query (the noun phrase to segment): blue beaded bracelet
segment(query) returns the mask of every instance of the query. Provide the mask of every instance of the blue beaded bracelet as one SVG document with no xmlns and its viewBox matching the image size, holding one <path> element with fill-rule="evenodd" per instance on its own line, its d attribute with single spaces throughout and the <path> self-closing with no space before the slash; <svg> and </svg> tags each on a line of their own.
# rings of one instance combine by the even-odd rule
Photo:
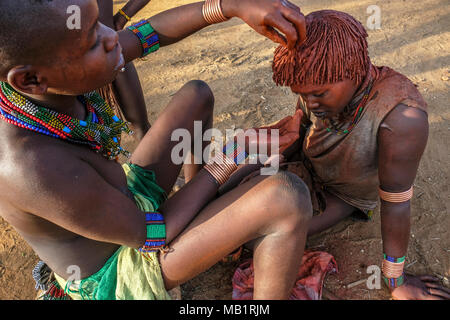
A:
<svg viewBox="0 0 450 320">
<path fill-rule="evenodd" d="M 405 262 L 406 256 L 401 257 L 399 258 L 395 258 L 385 254 L 383 254 L 383 259 L 393 263 L 401 263 Z"/>
<path fill-rule="evenodd" d="M 142 57 L 146 56 L 152 52 L 157 51 L 160 47 L 158 34 L 155 31 L 151 25 L 146 19 L 128 27 L 128 29 L 134 33 L 139 39 L 141 43 L 143 51 Z"/>
<path fill-rule="evenodd" d="M 231 141 L 225 145 L 223 149 L 223 153 L 234 161 L 236 165 L 243 163 L 248 156 L 244 148 L 241 147 L 238 143 L 234 141 Z"/>
<path fill-rule="evenodd" d="M 141 253 L 146 253 L 153 252 L 157 251 L 165 246 L 166 242 L 166 227 L 164 221 L 164 217 L 160 213 L 154 212 L 145 213 L 146 227 L 146 239 L 145 243 L 142 247 L 138 249 Z"/>
</svg>

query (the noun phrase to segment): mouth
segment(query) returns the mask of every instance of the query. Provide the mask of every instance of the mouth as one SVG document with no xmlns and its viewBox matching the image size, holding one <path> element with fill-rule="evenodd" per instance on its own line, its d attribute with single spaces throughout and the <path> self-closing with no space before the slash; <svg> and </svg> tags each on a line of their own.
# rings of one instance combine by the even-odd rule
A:
<svg viewBox="0 0 450 320">
<path fill-rule="evenodd" d="M 312 111 L 312 113 L 313 113 L 315 117 L 320 118 L 325 118 L 327 114 L 327 112 L 321 111 Z"/>
</svg>

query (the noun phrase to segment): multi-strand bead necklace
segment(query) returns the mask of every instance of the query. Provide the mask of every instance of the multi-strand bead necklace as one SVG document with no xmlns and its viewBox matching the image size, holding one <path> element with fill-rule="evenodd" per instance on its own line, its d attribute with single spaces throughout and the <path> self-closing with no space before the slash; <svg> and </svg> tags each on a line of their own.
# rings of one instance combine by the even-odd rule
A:
<svg viewBox="0 0 450 320">
<path fill-rule="evenodd" d="M 327 126 L 327 131 L 333 133 L 337 135 L 347 134 L 351 132 L 358 122 L 367 103 L 371 89 L 372 89 L 373 81 L 371 81 L 365 90 L 361 99 L 353 114 L 351 123 L 350 124 L 347 128 L 343 129 L 338 128 L 336 127 L 338 126 L 328 119 L 323 119 L 323 123 Z"/>
<path fill-rule="evenodd" d="M 65 140 L 73 143 L 86 145 L 98 152 L 108 159 L 115 160 L 120 153 L 128 157 L 131 154 L 120 146 L 121 132 L 132 134 L 132 132 L 128 127 L 127 123 L 118 118 L 113 112 L 111 108 L 96 92 L 93 92 L 77 97 L 86 107 L 88 114 L 86 120 L 79 120 L 72 117 L 35 104 L 13 89 L 10 85 L 5 82 L 0 82 L 0 118 L 5 121 L 16 126 L 43 134 L 52 137 Z"/>
</svg>

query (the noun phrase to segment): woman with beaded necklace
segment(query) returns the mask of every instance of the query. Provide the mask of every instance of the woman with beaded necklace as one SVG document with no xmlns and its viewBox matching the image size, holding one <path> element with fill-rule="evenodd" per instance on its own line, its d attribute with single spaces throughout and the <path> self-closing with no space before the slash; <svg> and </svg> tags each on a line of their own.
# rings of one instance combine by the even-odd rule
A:
<svg viewBox="0 0 450 320">
<path fill-rule="evenodd" d="M 305 245 L 306 231 L 311 212 L 307 189 L 300 179 L 288 173 L 256 178 L 219 197 L 218 189 L 237 170 L 239 155 L 245 155 L 244 146 L 229 145 L 207 164 L 200 165 L 196 176 L 172 197 L 166 199 L 182 167 L 171 160 L 171 152 L 177 142 L 170 139 L 173 130 L 184 129 L 194 138 L 194 121 L 202 121 L 202 133 L 212 126 L 214 97 L 208 86 L 202 81 L 190 81 L 178 91 L 130 156 L 120 145 L 120 132 L 130 132 L 128 126 L 112 112 L 111 108 L 94 90 L 112 82 L 127 63 L 177 41 L 211 24 L 238 17 L 262 34 L 291 48 L 299 41 L 304 41 L 304 20 L 299 8 L 285 1 L 271 0 L 210 0 L 194 3 L 167 11 L 133 25 L 118 33 L 99 22 L 98 6 L 95 0 L 23 1 L 1 0 L 0 11 L 10 13 L 0 18 L 0 146 L 0 213 L 20 234 L 40 257 L 55 273 L 56 281 L 51 289 L 54 298 L 99 299 L 169 299 L 168 290 L 188 280 L 208 268 L 244 243 L 254 246 L 255 269 L 258 275 L 255 281 L 255 299 L 287 299 L 294 283 Z M 67 7 L 77 5 L 81 13 L 81 29 L 67 29 Z M 120 153 L 131 158 L 122 166 L 115 160 Z M 79 268 L 75 278 L 71 271 L 73 265 Z M 23 25 L 29 26 L 27 33 L 20 30 Z"/>
</svg>

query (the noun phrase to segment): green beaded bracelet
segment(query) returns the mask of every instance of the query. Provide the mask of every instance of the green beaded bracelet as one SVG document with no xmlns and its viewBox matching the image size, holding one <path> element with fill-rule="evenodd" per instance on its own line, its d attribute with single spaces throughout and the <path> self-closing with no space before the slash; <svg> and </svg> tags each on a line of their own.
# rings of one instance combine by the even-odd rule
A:
<svg viewBox="0 0 450 320">
<path fill-rule="evenodd" d="M 145 212 L 146 228 L 147 233 L 145 244 L 138 250 L 142 253 L 146 253 L 153 252 L 157 251 L 162 248 L 166 246 L 166 227 L 164 222 L 164 218 L 161 213 L 155 212 Z"/>
<path fill-rule="evenodd" d="M 384 276 L 383 277 L 384 280 L 386 285 L 391 289 L 392 289 L 402 286 L 404 282 L 404 275 L 403 273 L 400 277 L 396 278 L 388 278 Z"/>
<path fill-rule="evenodd" d="M 151 25 L 146 19 L 141 21 L 127 28 L 134 33 L 139 39 L 141 43 L 143 51 L 142 58 L 153 52 L 157 51 L 160 47 L 158 34 L 155 31 Z"/>
</svg>

